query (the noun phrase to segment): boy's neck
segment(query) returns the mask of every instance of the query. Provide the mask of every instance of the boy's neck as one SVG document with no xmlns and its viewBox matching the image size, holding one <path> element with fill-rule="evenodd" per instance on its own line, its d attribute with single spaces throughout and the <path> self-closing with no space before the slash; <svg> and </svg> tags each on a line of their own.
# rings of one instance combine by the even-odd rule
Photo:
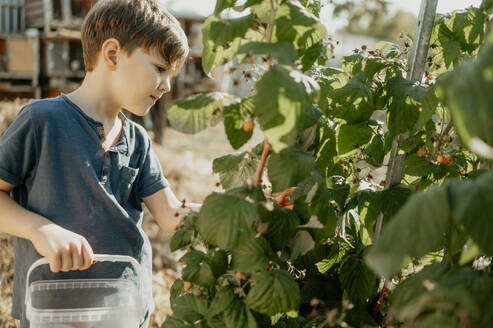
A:
<svg viewBox="0 0 493 328">
<path fill-rule="evenodd" d="M 97 121 L 101 122 L 105 125 L 113 125 L 118 118 L 118 114 L 122 107 L 112 96 L 112 93 L 108 87 L 108 83 L 102 77 L 91 73 L 87 73 L 80 87 L 67 95 L 71 100 L 83 110 L 85 114 Z"/>
</svg>

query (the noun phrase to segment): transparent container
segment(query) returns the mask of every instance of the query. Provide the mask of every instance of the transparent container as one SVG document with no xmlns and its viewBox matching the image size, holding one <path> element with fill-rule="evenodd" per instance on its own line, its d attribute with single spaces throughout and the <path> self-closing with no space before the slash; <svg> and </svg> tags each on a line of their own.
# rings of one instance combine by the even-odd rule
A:
<svg viewBox="0 0 493 328">
<path fill-rule="evenodd" d="M 118 279 L 75 279 L 53 280 L 40 280 L 29 284 L 29 279 L 32 271 L 40 265 L 49 264 L 48 259 L 42 258 L 33 263 L 29 269 L 26 280 L 26 315 L 32 328 L 137 328 L 144 313 L 144 309 L 141 297 L 142 275 L 140 264 L 132 257 L 128 256 L 98 254 L 93 257 L 99 262 L 107 261 L 116 262 L 129 262 L 136 268 L 139 276 L 138 286 L 130 280 L 122 278 Z"/>
</svg>

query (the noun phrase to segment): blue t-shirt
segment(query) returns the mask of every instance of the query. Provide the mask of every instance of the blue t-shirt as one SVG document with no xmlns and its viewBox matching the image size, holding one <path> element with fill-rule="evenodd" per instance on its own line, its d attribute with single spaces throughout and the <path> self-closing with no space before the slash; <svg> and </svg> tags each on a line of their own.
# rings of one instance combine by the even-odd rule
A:
<svg viewBox="0 0 493 328">
<path fill-rule="evenodd" d="M 142 199 L 168 186 L 157 157 L 151 147 L 151 141 L 144 128 L 128 119 L 120 112 L 123 123 L 123 131 L 117 144 L 106 152 L 102 147 L 102 124 L 88 116 L 63 94 L 55 98 L 36 100 L 26 105 L 0 139 L 0 178 L 15 186 L 12 194 L 15 201 L 23 207 L 48 219 L 62 227 L 85 237 L 95 253 L 130 255 L 141 263 L 143 271 L 142 293 L 149 314 L 155 309 L 152 299 L 152 252 L 149 240 L 142 228 L 143 209 L 141 205 Z M 12 316 L 21 320 L 22 327 L 28 327 L 25 316 L 25 297 L 26 275 L 30 265 L 40 257 L 30 241 L 20 238 L 14 238 L 14 283 Z M 97 278 L 108 278 L 125 277 L 136 281 L 135 270 L 120 263 L 103 262 L 93 265 L 89 270 L 52 273 L 47 264 L 33 271 L 29 281 L 58 279 Z"/>
</svg>

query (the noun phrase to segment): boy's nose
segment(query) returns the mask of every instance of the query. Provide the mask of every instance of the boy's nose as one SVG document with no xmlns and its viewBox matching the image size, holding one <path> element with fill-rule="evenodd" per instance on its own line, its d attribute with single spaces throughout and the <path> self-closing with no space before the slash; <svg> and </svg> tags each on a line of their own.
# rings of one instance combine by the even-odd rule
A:
<svg viewBox="0 0 493 328">
<path fill-rule="evenodd" d="M 168 78 L 166 79 L 164 79 L 159 86 L 159 90 L 164 93 L 169 92 L 171 87 L 170 84 L 170 79 Z"/>
</svg>

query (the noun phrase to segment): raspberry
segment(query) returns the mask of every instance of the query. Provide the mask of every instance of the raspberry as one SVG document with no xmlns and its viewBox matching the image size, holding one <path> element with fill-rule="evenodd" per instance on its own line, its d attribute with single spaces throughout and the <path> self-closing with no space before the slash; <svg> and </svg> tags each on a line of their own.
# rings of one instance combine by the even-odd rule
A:
<svg viewBox="0 0 493 328">
<path fill-rule="evenodd" d="M 254 128 L 254 124 L 252 120 L 249 119 L 245 120 L 245 121 L 243 125 L 243 129 L 245 132 L 249 132 L 253 130 Z"/>
<path fill-rule="evenodd" d="M 187 291 L 191 289 L 192 287 L 192 283 L 190 282 L 184 282 L 184 290 Z"/>
<path fill-rule="evenodd" d="M 417 153 L 420 158 L 421 156 L 421 158 L 426 156 L 427 154 L 427 150 L 423 148 L 420 148 Z"/>
<path fill-rule="evenodd" d="M 238 271 L 236 272 L 235 273 L 236 278 L 240 281 L 245 279 L 245 278 L 241 272 Z"/>
</svg>

